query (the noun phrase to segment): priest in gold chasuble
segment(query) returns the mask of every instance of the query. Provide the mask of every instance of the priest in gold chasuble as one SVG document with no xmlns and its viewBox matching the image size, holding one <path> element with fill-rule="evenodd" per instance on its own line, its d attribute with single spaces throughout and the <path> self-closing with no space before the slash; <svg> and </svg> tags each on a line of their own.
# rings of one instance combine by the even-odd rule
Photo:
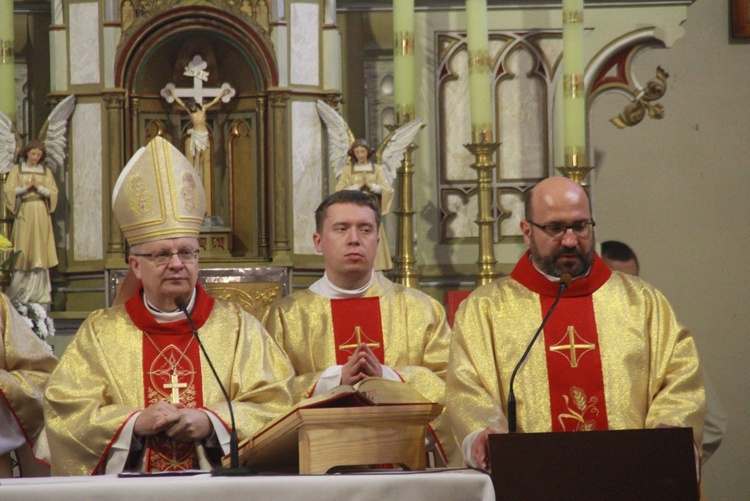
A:
<svg viewBox="0 0 750 501">
<path fill-rule="evenodd" d="M 128 264 L 142 286 L 125 304 L 94 312 L 84 322 L 50 379 L 45 395 L 47 400 L 46 422 L 53 475 L 83 475 L 129 471 L 172 471 L 215 467 L 229 450 L 230 417 L 227 404 L 185 316 L 174 303 L 181 299 L 187 306 L 203 345 L 232 401 L 239 440 L 253 435 L 291 404 L 287 383 L 293 372 L 288 361 L 257 320 L 233 303 L 213 300 L 197 282 L 199 247 L 197 238 L 205 209 L 205 194 L 191 163 L 167 141 L 158 137 L 136 153 L 119 177 L 113 196 L 114 211 L 131 246 Z"/>
<path fill-rule="evenodd" d="M 430 401 L 443 404 L 450 332 L 442 305 L 420 291 L 393 283 L 372 268 L 378 244 L 379 211 L 371 198 L 361 192 L 344 190 L 330 195 L 316 210 L 317 231 L 314 236 L 315 248 L 324 255 L 325 275 L 307 290 L 297 292 L 272 304 L 264 315 L 263 324 L 291 361 L 296 373 L 292 383 L 292 394 L 295 401 L 324 392 L 340 384 L 354 384 L 366 376 L 376 376 L 404 382 L 411 385 Z M 438 461 L 449 462 L 456 450 L 444 413 L 431 423 L 438 439 L 431 438 Z"/>
<path fill-rule="evenodd" d="M 15 310 L 6 296 L 0 293 L 0 478 L 7 478 L 13 475 L 10 453 L 14 452 L 18 461 L 20 476 L 36 476 L 49 475 L 49 468 L 34 458 L 31 451 L 37 440 L 44 425 L 43 406 L 43 394 L 46 383 L 57 362 L 50 348 L 24 323 L 24 319 Z"/>
<path fill-rule="evenodd" d="M 695 444 L 700 450 L 705 412 L 705 395 L 696 347 L 690 333 L 680 325 L 666 299 L 654 288 L 638 278 L 610 271 L 595 252 L 594 224 L 587 195 L 581 187 L 566 178 L 550 178 L 540 183 L 527 195 L 525 220 L 520 224 L 529 250 L 521 258 L 510 275 L 478 289 L 463 302 L 456 316 L 447 381 L 447 404 L 450 421 L 467 463 L 487 469 L 487 434 L 508 432 L 507 405 L 510 377 L 560 290 L 560 277 L 567 273 L 573 278 L 518 372 L 513 387 L 516 399 L 518 432 L 550 432 L 655 428 L 661 426 L 692 427 Z"/>
</svg>

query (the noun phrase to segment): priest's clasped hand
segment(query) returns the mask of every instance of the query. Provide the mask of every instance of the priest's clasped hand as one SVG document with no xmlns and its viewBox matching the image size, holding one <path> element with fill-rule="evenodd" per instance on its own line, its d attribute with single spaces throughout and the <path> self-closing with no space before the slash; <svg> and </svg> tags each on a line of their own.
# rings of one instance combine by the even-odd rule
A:
<svg viewBox="0 0 750 501">
<path fill-rule="evenodd" d="M 213 427 L 209 418 L 203 411 L 186 407 L 181 403 L 172 404 L 165 401 L 159 401 L 143 410 L 135 421 L 134 431 L 137 435 L 147 437 L 163 432 L 169 437 L 177 441 L 188 442 L 201 440 L 213 434 Z"/>
<path fill-rule="evenodd" d="M 371 348 L 364 343 L 360 343 L 347 362 L 342 368 L 341 377 L 341 384 L 354 384 L 367 377 L 382 377 L 383 373 L 382 366 L 373 352 Z"/>
</svg>

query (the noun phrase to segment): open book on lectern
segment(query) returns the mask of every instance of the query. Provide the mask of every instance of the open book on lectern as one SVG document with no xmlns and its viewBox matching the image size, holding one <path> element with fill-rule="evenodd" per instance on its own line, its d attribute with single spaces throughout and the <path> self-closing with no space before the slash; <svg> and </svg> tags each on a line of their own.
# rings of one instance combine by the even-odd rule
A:
<svg viewBox="0 0 750 501">
<path fill-rule="evenodd" d="M 321 394 L 302 400 L 285 413 L 271 422 L 253 437 L 242 440 L 239 445 L 240 462 L 246 463 L 249 457 L 263 449 L 284 449 L 296 443 L 296 434 L 293 433 L 305 419 L 305 414 L 322 409 L 339 409 L 345 412 L 330 415 L 333 419 L 345 414 L 346 408 L 402 407 L 412 414 L 416 413 L 423 414 L 427 421 L 436 418 L 442 410 L 442 406 L 427 399 L 410 385 L 402 382 L 372 377 L 368 377 L 353 385 L 341 385 Z"/>
</svg>

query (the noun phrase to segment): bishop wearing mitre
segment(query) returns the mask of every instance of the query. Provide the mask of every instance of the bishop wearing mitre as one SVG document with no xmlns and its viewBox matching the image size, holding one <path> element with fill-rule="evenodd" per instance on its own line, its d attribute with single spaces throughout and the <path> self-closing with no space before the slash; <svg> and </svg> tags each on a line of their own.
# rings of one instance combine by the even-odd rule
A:
<svg viewBox="0 0 750 501">
<path fill-rule="evenodd" d="M 200 339 L 232 401 L 239 439 L 250 437 L 291 404 L 286 382 L 293 372 L 288 361 L 257 320 L 234 303 L 215 301 L 197 281 L 200 251 L 198 236 L 205 211 L 205 192 L 191 163 L 167 141 L 158 136 L 133 156 L 118 179 L 112 196 L 114 213 L 130 246 L 129 268 L 140 282 L 139 290 L 124 304 L 93 312 L 82 325 L 50 379 L 45 394 L 48 405 L 45 414 L 53 475 L 85 475 L 131 471 L 170 471 L 211 468 L 219 464 L 221 456 L 229 452 L 230 422 L 229 407 L 198 343 Z M 194 335 L 188 319 L 178 304 L 189 312 L 200 337 Z"/>
</svg>

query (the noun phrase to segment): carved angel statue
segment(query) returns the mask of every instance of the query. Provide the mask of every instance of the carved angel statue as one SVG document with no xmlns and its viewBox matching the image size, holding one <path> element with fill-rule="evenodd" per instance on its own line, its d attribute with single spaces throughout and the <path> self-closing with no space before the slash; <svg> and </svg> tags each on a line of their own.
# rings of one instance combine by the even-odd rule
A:
<svg viewBox="0 0 750 501">
<path fill-rule="evenodd" d="M 317 104 L 318 112 L 327 129 L 329 159 L 337 182 L 335 191 L 348 190 L 359 190 L 365 192 L 376 200 L 383 216 L 389 213 L 394 194 L 393 183 L 396 176 L 396 172 L 402 161 L 404 153 L 422 127 L 422 119 L 418 118 L 407 123 L 390 133 L 376 150 L 371 149 L 364 139 L 355 139 L 344 119 L 331 107 L 319 100 Z M 384 229 L 382 223 L 379 232 L 379 240 L 378 250 L 374 265 L 376 270 L 387 270 L 393 267 Z"/>
<path fill-rule="evenodd" d="M 0 174 L 9 173 L 4 185 L 3 196 L 5 205 L 15 217 L 12 233 L 13 248 L 22 252 L 15 261 L 11 283 L 6 293 L 14 301 L 25 303 L 51 303 L 51 288 L 48 269 L 58 264 L 52 225 L 51 216 L 57 205 L 58 190 L 53 173 L 64 163 L 66 156 L 66 136 L 69 118 L 75 107 L 75 96 L 71 95 L 63 100 L 55 107 L 42 128 L 40 139 L 31 140 L 24 148 L 20 149 L 20 138 L 8 116 L 0 111 Z"/>
</svg>

